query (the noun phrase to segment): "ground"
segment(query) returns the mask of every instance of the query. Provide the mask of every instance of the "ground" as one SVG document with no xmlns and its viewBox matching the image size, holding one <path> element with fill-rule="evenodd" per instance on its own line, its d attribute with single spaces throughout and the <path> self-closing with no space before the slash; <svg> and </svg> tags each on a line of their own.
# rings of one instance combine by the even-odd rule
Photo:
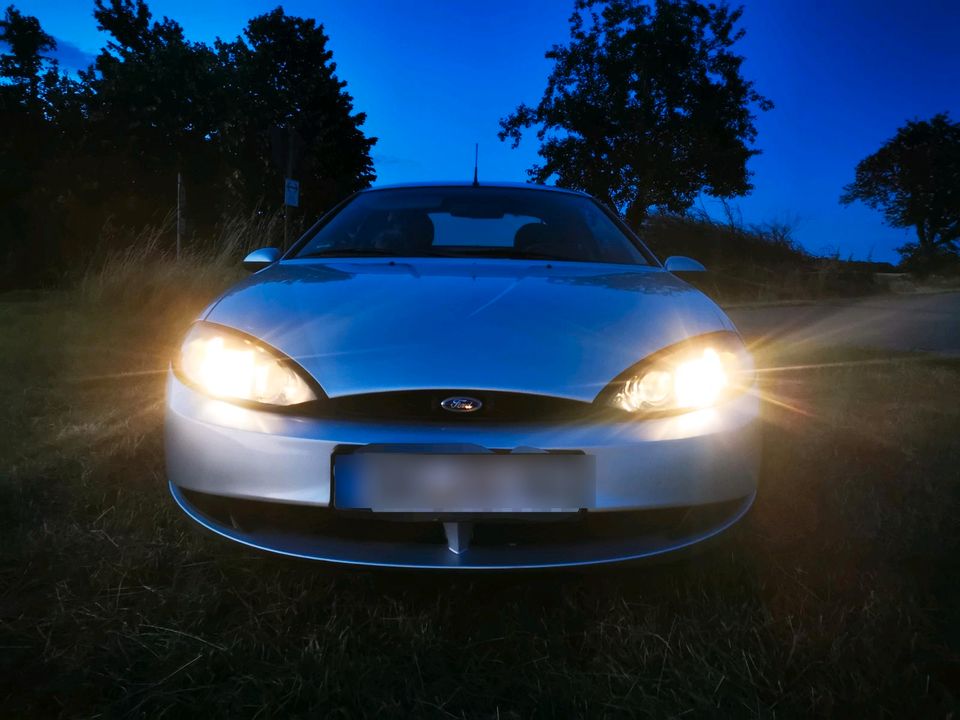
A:
<svg viewBox="0 0 960 720">
<path fill-rule="evenodd" d="M 0 704 L 6 717 L 298 717 L 668 717 L 950 716 L 960 710 L 960 403 L 960 364 L 955 360 L 780 339 L 755 345 L 764 393 L 764 463 L 760 494 L 752 512 L 715 547 L 677 563 L 560 573 L 460 575 L 348 570 L 259 554 L 198 531 L 165 494 L 161 429 L 163 370 L 199 300 L 180 304 L 146 297 L 119 313 L 109 301 L 67 293 L 0 296 L 0 385 Z"/>
</svg>

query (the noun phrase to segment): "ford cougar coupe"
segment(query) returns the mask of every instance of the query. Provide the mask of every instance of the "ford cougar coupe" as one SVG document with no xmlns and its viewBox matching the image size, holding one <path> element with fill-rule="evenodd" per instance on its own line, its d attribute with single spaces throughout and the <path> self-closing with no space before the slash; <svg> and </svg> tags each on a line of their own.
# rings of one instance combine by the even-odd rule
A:
<svg viewBox="0 0 960 720">
<path fill-rule="evenodd" d="M 751 357 L 731 321 L 713 302 L 674 274 L 704 268 L 693 260 L 674 256 L 661 263 L 617 217 L 585 193 L 531 185 L 422 184 L 361 190 L 332 210 L 285 253 L 271 248 L 254 251 L 243 262 L 254 273 L 214 301 L 191 326 L 169 373 L 165 430 L 169 490 L 180 507 L 200 525 L 238 543 L 288 556 L 362 565 L 449 569 L 493 569 L 573 566 L 647 558 L 688 547 L 719 534 L 746 513 L 755 496 L 759 460 L 758 405 Z"/>
</svg>

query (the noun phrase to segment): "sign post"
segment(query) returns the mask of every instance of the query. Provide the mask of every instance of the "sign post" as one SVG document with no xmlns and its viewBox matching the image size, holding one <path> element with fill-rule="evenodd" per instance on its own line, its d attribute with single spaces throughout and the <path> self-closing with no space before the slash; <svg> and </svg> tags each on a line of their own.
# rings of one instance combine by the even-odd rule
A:
<svg viewBox="0 0 960 720">
<path fill-rule="evenodd" d="M 274 162 L 284 173 L 284 249 L 288 248 L 290 244 L 290 208 L 299 207 L 299 182 L 293 178 L 297 171 L 304 143 L 302 138 L 293 126 L 289 124 L 285 126 L 275 126 L 271 131 L 272 158 Z"/>
<path fill-rule="evenodd" d="M 177 171 L 177 192 L 176 215 L 176 260 L 179 261 L 181 252 L 181 227 L 182 229 L 181 212 L 182 182 L 180 171 Z"/>
</svg>

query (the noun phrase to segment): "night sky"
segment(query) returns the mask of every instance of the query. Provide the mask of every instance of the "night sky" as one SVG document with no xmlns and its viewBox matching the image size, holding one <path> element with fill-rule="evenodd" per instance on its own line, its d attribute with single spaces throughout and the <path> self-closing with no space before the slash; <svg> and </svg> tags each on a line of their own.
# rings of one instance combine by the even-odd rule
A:
<svg viewBox="0 0 960 720">
<path fill-rule="evenodd" d="M 742 24 L 747 33 L 738 50 L 746 56 L 745 73 L 777 107 L 758 118 L 760 156 L 750 162 L 755 188 L 750 196 L 733 201 L 746 223 L 787 222 L 794 226 L 796 238 L 810 251 L 860 259 L 897 260 L 895 249 L 912 235 L 883 226 L 880 214 L 861 205 L 843 207 L 837 202 L 843 185 L 852 179 L 855 163 L 875 149 L 906 121 L 945 111 L 960 119 L 960 2 L 946 0 L 817 2 L 748 1 Z M 542 56 L 552 44 L 566 42 L 572 0 L 486 0 L 482 3 L 385 0 L 339 0 L 335 2 L 284 2 L 287 13 L 313 17 L 325 25 L 341 78 L 347 82 L 357 109 L 367 113 L 366 133 L 380 138 L 373 153 L 379 183 L 471 178 L 474 142 L 480 142 L 480 180 L 523 180 L 537 153 L 532 132 L 516 151 L 496 138 L 499 120 L 521 102 L 537 103 L 551 65 Z M 156 17 L 168 15 L 182 24 L 189 39 L 206 41 L 237 36 L 249 18 L 275 8 L 276 0 L 153 0 L 148 3 Z M 65 67 L 83 67 L 104 43 L 92 16 L 93 1 L 19 0 L 16 7 L 37 17 L 60 44 L 57 56 Z M 717 215 L 718 204 L 705 197 L 704 208 Z"/>
</svg>

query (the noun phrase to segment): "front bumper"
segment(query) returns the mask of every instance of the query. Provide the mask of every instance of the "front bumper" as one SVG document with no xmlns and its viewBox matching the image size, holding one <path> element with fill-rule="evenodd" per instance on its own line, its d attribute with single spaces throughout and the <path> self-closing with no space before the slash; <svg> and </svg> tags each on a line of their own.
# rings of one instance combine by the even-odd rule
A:
<svg viewBox="0 0 960 720">
<path fill-rule="evenodd" d="M 168 380 L 166 423 L 167 472 L 173 497 L 188 515 L 212 531 L 251 546 L 291 556 L 367 565 L 440 568 L 509 568 L 569 566 L 643 558 L 690 546 L 728 528 L 748 510 L 755 494 L 759 462 L 758 397 L 744 394 L 717 407 L 677 416 L 621 423 L 514 425 L 380 423 L 308 418 L 253 410 L 214 400 L 184 385 L 171 373 Z M 418 534 L 407 523 L 342 516 L 331 504 L 331 456 L 337 448 L 372 444 L 469 444 L 497 450 L 528 449 L 580 451 L 596 458 L 596 504 L 582 518 L 566 523 L 544 523 L 534 532 L 506 529 L 502 532 L 487 532 L 485 542 L 475 541 L 469 550 L 456 555 L 426 533 Z M 276 522 L 237 523 L 237 515 L 249 517 L 259 508 Z"/>
</svg>

